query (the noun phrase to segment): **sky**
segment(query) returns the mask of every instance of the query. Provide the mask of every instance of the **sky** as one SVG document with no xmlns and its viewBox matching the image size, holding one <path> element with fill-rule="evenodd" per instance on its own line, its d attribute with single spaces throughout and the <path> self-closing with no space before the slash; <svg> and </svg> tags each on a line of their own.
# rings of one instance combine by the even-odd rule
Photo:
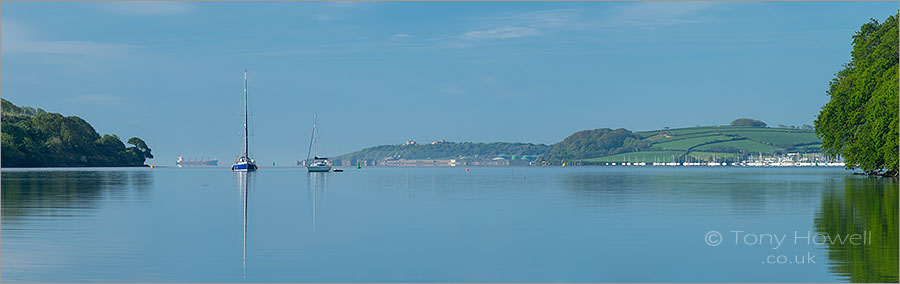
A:
<svg viewBox="0 0 900 284">
<path fill-rule="evenodd" d="M 13 103 L 84 118 L 102 134 L 144 138 L 156 157 L 150 164 L 173 165 L 178 156 L 216 158 L 227 165 L 242 152 L 242 98 L 243 70 L 249 70 L 251 156 L 261 164 L 291 165 L 307 156 L 314 110 L 319 112 L 319 156 L 333 156 L 376 145 L 399 144 L 411 139 L 421 143 L 442 139 L 450 141 L 556 143 L 575 131 L 600 128 L 626 128 L 634 131 L 702 125 L 724 125 L 740 116 L 763 120 L 771 126 L 811 124 L 826 101 L 828 83 L 850 56 L 852 34 L 872 17 L 881 21 L 898 11 L 897 2 L 16 2 L 2 1 L 0 7 L 0 95 Z"/>
</svg>

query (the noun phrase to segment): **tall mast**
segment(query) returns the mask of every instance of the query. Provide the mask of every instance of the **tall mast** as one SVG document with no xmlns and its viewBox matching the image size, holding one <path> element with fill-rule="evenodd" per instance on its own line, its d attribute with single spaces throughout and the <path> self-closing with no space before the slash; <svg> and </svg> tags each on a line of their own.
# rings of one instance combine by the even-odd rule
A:
<svg viewBox="0 0 900 284">
<path fill-rule="evenodd" d="M 314 155 L 314 158 L 317 158 L 317 111 L 314 111 L 314 123 L 313 136 L 314 142 L 313 147 L 314 147 L 313 151 Z"/>
<path fill-rule="evenodd" d="M 247 80 L 247 71 L 245 68 L 244 77 L 244 90 L 243 94 L 244 96 L 245 118 L 244 122 L 245 138 L 244 144 L 245 148 L 244 157 L 249 158 L 249 149 L 248 126 L 248 96 L 247 91 L 248 87 Z"/>
</svg>

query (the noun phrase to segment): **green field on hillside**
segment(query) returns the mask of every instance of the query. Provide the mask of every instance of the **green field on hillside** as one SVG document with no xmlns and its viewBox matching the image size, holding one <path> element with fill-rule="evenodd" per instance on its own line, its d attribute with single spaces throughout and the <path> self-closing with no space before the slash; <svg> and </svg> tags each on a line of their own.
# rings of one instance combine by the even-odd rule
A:
<svg viewBox="0 0 900 284">
<path fill-rule="evenodd" d="M 660 134 L 656 135 L 646 138 L 647 141 L 651 141 L 655 144 L 657 144 L 675 141 L 693 138 L 709 136 L 709 133 L 691 133 L 693 134 L 677 135 L 672 135 Z"/>
<path fill-rule="evenodd" d="M 651 149 L 658 150 L 686 150 L 698 145 L 715 141 L 725 141 L 735 139 L 729 136 L 719 135 L 712 133 L 711 135 L 694 137 L 685 139 L 659 143 L 654 143 Z"/>
<path fill-rule="evenodd" d="M 698 151 L 702 151 L 719 150 L 726 149 L 745 150 L 749 152 L 770 153 L 783 149 L 781 148 L 764 144 L 754 141 L 745 139 L 743 140 L 738 140 L 728 141 L 700 146 L 692 150 Z"/>
<path fill-rule="evenodd" d="M 745 130 L 734 130 L 722 131 L 723 133 L 745 137 L 749 139 L 780 147 L 788 147 L 799 144 L 817 143 L 819 140 L 815 133 L 810 131 L 771 131 L 749 130 L 743 129 Z"/>
<path fill-rule="evenodd" d="M 660 159 L 671 160 L 673 155 L 677 158 L 706 160 L 739 159 L 748 154 L 757 153 L 769 154 L 779 152 L 819 152 L 821 145 L 814 131 L 808 130 L 742 126 L 705 126 L 696 127 L 636 132 L 634 134 L 649 146 L 647 150 L 619 154 L 615 155 L 585 159 L 584 162 L 656 162 Z"/>
<path fill-rule="evenodd" d="M 552 145 L 520 143 L 489 143 L 449 142 L 433 144 L 399 145 L 382 145 L 335 157 L 336 160 L 364 161 L 381 161 L 387 159 L 423 159 L 468 157 L 473 159 L 516 156 L 530 156 L 535 159 L 556 163 L 582 161 L 587 164 L 606 162 L 666 162 L 692 160 L 706 161 L 711 160 L 740 160 L 749 155 L 797 152 L 806 153 L 821 152 L 821 145 L 815 133 L 811 130 L 742 126 L 705 126 L 635 132 L 622 128 L 617 129 L 603 128 L 579 131 Z"/>
</svg>

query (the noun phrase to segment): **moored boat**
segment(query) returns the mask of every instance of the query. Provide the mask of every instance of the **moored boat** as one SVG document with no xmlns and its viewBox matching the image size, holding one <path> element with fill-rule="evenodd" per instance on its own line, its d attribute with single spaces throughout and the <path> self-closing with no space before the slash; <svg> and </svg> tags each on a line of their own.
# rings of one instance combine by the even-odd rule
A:
<svg viewBox="0 0 900 284">
<path fill-rule="evenodd" d="M 313 158 L 311 162 L 307 165 L 308 172 L 330 172 L 332 168 L 331 164 L 327 158 L 322 158 L 317 156 L 317 144 L 318 140 L 317 133 L 317 113 L 314 113 L 314 118 L 313 131 L 310 144 L 310 148 L 308 151 L 307 161 L 309 161 L 309 154 L 311 149 L 313 154 Z"/>
</svg>

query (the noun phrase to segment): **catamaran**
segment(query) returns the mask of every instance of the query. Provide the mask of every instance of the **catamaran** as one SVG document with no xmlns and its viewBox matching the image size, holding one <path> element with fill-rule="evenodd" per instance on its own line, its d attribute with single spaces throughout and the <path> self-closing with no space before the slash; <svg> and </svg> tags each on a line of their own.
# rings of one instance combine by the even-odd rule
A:
<svg viewBox="0 0 900 284">
<path fill-rule="evenodd" d="M 310 147 L 308 151 L 307 161 L 310 161 L 309 156 L 311 149 L 313 154 L 313 159 L 309 165 L 307 165 L 308 172 L 329 172 L 332 168 L 327 158 L 321 158 L 317 156 L 317 113 L 314 112 L 314 118 L 313 133 L 311 139 Z"/>
<path fill-rule="evenodd" d="M 243 93 L 244 99 L 244 115 L 245 113 L 244 122 L 244 151 L 243 155 L 238 158 L 234 163 L 232 167 L 232 171 L 254 171 L 258 168 L 253 159 L 249 155 L 248 121 L 248 104 L 247 81 L 247 71 L 245 68 L 244 77 L 244 89 Z"/>
</svg>

